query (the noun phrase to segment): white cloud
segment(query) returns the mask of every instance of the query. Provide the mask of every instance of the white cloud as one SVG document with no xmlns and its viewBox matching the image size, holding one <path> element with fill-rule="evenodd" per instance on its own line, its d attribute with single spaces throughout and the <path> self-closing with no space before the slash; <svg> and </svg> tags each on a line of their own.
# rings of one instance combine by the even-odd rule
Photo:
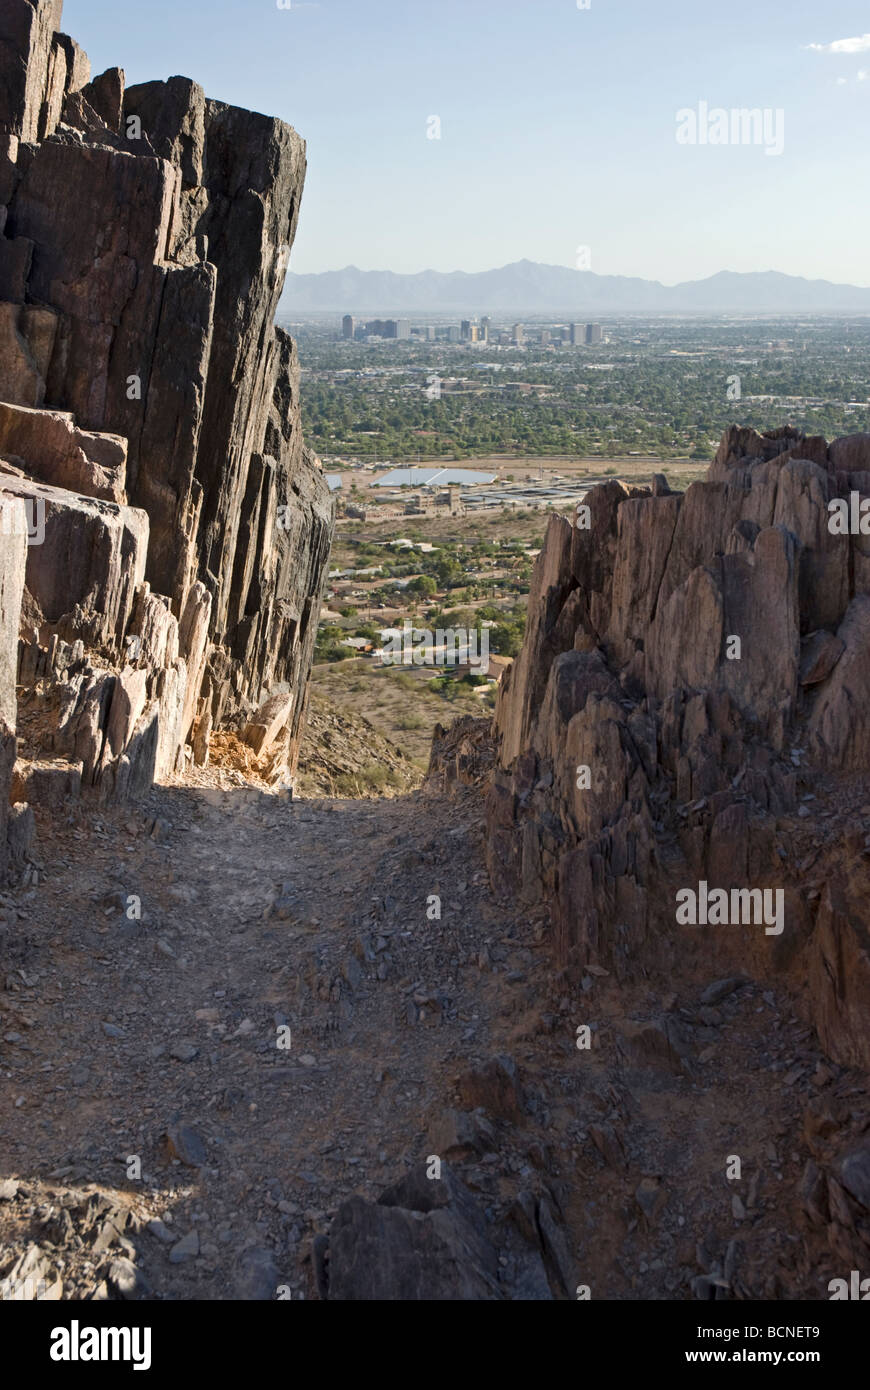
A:
<svg viewBox="0 0 870 1390">
<path fill-rule="evenodd" d="M 860 82 L 867 81 L 870 77 L 870 73 L 866 70 L 859 70 L 858 75 L 858 81 Z"/>
<path fill-rule="evenodd" d="M 861 36 L 839 40 L 826 44 L 820 44 L 814 43 L 807 46 L 810 50 L 822 53 L 837 54 L 852 54 L 870 51 L 870 33 Z"/>
<path fill-rule="evenodd" d="M 848 80 L 844 77 L 837 77 L 835 85 L 846 85 Z"/>
</svg>

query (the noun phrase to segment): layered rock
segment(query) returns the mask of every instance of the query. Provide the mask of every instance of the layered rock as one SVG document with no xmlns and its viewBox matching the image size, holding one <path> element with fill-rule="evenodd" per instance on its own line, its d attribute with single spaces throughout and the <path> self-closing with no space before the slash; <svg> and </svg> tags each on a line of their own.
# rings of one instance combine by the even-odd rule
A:
<svg viewBox="0 0 870 1390">
<path fill-rule="evenodd" d="M 832 1056 L 870 1065 L 866 1020 L 870 962 L 863 904 L 870 878 L 860 851 L 847 874 L 831 868 L 832 884 L 808 898 L 788 847 L 797 837 L 801 769 L 807 767 L 861 799 L 853 774 L 866 772 L 870 750 L 870 577 L 865 534 L 837 534 L 829 503 L 870 494 L 870 435 L 825 442 L 788 428 L 765 434 L 734 428 L 727 431 L 706 479 L 675 496 L 661 477 L 650 490 L 612 482 L 593 490 L 574 519 L 552 517 L 533 580 L 525 646 L 501 685 L 495 723 L 500 754 L 488 798 L 489 862 L 495 888 L 549 904 L 560 962 L 573 974 L 596 962 L 625 976 L 692 952 L 790 976 Z M 676 919 L 676 891 L 707 888 L 783 890 L 785 930 L 756 925 L 680 927 Z"/>
<path fill-rule="evenodd" d="M 120 68 L 91 79 L 87 57 L 59 30 L 61 0 L 7 0 L 0 21 L 0 480 L 4 496 L 25 504 L 30 523 L 19 674 L 30 707 L 58 716 L 54 733 L 41 732 L 40 748 L 81 763 L 83 780 L 114 794 L 180 768 L 188 743 L 204 761 L 211 727 L 256 728 L 283 768 L 294 767 L 332 527 L 332 502 L 317 458 L 304 445 L 300 427 L 298 362 L 293 341 L 273 323 L 295 232 L 305 169 L 305 145 L 289 125 L 210 100 L 195 83 L 179 77 L 126 89 Z"/>
</svg>

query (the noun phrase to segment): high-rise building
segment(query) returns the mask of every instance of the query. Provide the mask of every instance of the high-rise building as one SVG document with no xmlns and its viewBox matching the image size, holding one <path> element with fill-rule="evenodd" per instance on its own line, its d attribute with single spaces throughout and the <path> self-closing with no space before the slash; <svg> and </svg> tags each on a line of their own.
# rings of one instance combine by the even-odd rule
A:
<svg viewBox="0 0 870 1390">
<path fill-rule="evenodd" d="M 470 320 L 463 320 L 461 323 L 461 337 L 463 341 L 469 341 L 471 338 L 471 330 L 472 326 Z"/>
<path fill-rule="evenodd" d="M 409 339 L 411 327 L 410 320 L 402 319 L 395 322 L 396 331 L 395 336 L 399 339 Z"/>
<path fill-rule="evenodd" d="M 454 325 L 450 325 L 447 330 L 447 341 L 453 343 L 460 342 L 460 328 Z"/>
<path fill-rule="evenodd" d="M 513 325 L 512 334 L 515 345 L 522 346 L 524 343 L 524 327 L 520 322 Z"/>
<path fill-rule="evenodd" d="M 602 329 L 600 323 L 591 323 L 586 325 L 586 344 L 597 344 L 602 342 Z"/>
<path fill-rule="evenodd" d="M 550 340 L 551 336 L 549 330 L 544 329 L 541 331 L 540 342 L 542 348 L 550 346 Z"/>
<path fill-rule="evenodd" d="M 480 321 L 480 340 L 484 342 L 488 342 L 491 323 L 490 316 L 483 316 Z"/>
<path fill-rule="evenodd" d="M 586 341 L 586 325 L 578 323 L 571 323 L 569 331 L 571 345 L 580 345 Z"/>
<path fill-rule="evenodd" d="M 426 325 L 422 332 L 426 341 L 434 341 L 436 336 L 434 325 Z"/>
<path fill-rule="evenodd" d="M 479 326 L 475 323 L 470 324 L 470 340 L 473 344 L 479 341 Z"/>
<path fill-rule="evenodd" d="M 352 315 L 346 314 L 342 320 L 342 335 L 344 339 L 353 339 L 355 330 L 355 321 Z"/>
</svg>

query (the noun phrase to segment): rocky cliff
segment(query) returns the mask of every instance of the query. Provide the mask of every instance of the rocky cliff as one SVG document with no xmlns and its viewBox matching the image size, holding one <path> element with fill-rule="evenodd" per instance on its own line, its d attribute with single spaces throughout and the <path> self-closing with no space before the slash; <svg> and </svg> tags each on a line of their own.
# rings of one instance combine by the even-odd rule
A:
<svg viewBox="0 0 870 1390">
<path fill-rule="evenodd" d="M 273 323 L 294 237 L 305 171 L 305 146 L 294 130 L 277 120 L 209 100 L 195 83 L 182 77 L 127 88 L 121 68 L 91 78 L 86 55 L 60 28 L 62 0 L 5 0 L 0 17 L 0 453 L 10 573 L 22 562 L 24 521 L 29 522 L 19 675 L 30 754 L 76 768 L 85 782 L 117 795 L 181 766 L 185 756 L 206 759 L 210 728 L 227 723 L 252 730 L 257 753 L 273 745 L 276 768 L 294 768 L 333 508 L 319 464 L 301 439 L 295 343 Z M 8 730 L 15 726 L 13 679 L 2 713 Z"/>
<path fill-rule="evenodd" d="M 592 491 L 575 518 L 552 517 L 534 577 L 525 645 L 502 687 L 496 718 L 500 757 L 488 800 L 489 861 L 495 888 L 549 904 L 559 961 L 579 978 L 592 963 L 625 977 L 691 955 L 789 978 L 830 1055 L 845 1063 L 870 1065 L 870 1042 L 865 1024 L 870 1003 L 870 943 L 866 928 L 868 799 L 865 781 L 870 741 L 870 540 L 858 527 L 844 533 L 836 517 L 870 492 L 870 435 L 827 441 L 786 428 L 765 435 L 733 427 L 724 437 L 706 479 L 675 495 L 660 477 L 650 490 L 611 482 Z M 680 925 L 676 894 L 703 881 L 710 891 L 759 888 L 784 893 L 784 927 Z"/>
<path fill-rule="evenodd" d="M 803 1111 L 776 1122 L 791 1146 L 795 1182 L 780 1227 L 801 1243 L 807 1289 L 827 1261 L 865 1261 L 870 1247 L 866 1082 L 870 1056 L 870 937 L 866 905 L 870 891 L 870 567 L 870 434 L 827 441 L 786 428 L 763 434 L 735 427 L 726 432 L 706 479 L 677 496 L 660 476 L 651 488 L 629 488 L 615 481 L 593 490 L 573 518 L 552 517 L 536 568 L 524 647 L 501 688 L 496 714 L 497 764 L 487 795 L 488 866 L 493 887 L 506 902 L 519 895 L 531 914 L 546 911 L 557 960 L 554 987 L 571 1007 L 610 975 L 623 999 L 635 998 L 633 1019 L 619 1023 L 627 1065 L 680 1065 L 690 1035 L 712 1042 L 693 1066 L 714 1065 L 722 996 L 748 985 L 777 1007 L 772 1049 L 742 1071 L 735 1051 L 728 1074 L 768 1117 L 791 1087 L 803 1088 Z M 781 1023 L 793 1007 L 810 1025 L 827 1060 L 812 1076 L 807 1030 L 787 1042 Z M 719 1297 L 732 1280 L 728 1256 L 714 1264 L 719 1284 L 695 1280 L 696 1297 Z M 748 1118 L 727 1130 L 735 1153 L 748 1141 Z M 472 732 L 453 772 L 480 759 Z M 767 1260 L 767 1297 L 792 1285 L 787 1272 L 772 1278 Z M 624 1133 L 625 1116 L 616 1105 L 612 1123 Z"/>
</svg>

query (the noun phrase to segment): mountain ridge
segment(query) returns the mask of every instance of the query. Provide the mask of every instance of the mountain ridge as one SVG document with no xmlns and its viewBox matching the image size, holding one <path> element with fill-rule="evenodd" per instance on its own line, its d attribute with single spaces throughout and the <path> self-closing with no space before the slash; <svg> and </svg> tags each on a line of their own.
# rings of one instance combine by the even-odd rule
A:
<svg viewBox="0 0 870 1390">
<path fill-rule="evenodd" d="M 550 265 L 525 259 L 483 272 L 423 270 L 419 272 L 363 271 L 352 265 L 336 271 L 307 274 L 288 273 L 281 309 L 285 311 L 341 312 L 383 314 L 415 311 L 483 313 L 508 312 L 577 314 L 630 312 L 719 313 L 870 313 L 870 288 L 788 275 L 778 271 L 739 272 L 723 270 L 701 280 L 685 281 L 669 286 L 657 281 Z"/>
</svg>

